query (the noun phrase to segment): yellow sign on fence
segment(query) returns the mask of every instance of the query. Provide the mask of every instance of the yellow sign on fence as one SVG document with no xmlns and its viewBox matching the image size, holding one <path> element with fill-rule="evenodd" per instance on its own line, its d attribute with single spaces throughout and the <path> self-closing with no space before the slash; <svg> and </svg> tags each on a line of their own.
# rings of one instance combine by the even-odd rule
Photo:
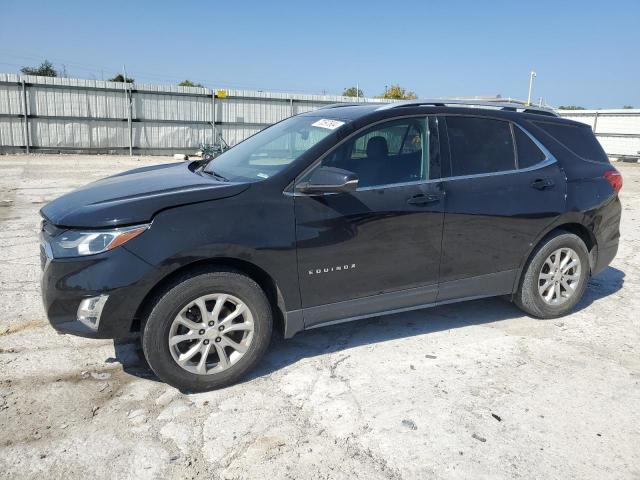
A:
<svg viewBox="0 0 640 480">
<path fill-rule="evenodd" d="M 216 93 L 216 97 L 219 98 L 226 98 L 227 96 L 227 91 L 225 90 L 217 90 Z"/>
</svg>

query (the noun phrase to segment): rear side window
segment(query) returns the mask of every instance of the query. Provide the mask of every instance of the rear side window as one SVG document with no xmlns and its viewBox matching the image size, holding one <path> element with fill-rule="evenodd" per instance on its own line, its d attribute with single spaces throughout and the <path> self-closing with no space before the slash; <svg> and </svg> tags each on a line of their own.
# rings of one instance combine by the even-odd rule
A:
<svg viewBox="0 0 640 480">
<path fill-rule="evenodd" d="M 514 131 L 518 156 L 518 168 L 525 168 L 533 166 L 545 160 L 546 156 L 531 139 L 527 134 L 518 127 L 514 125 Z"/>
<path fill-rule="evenodd" d="M 593 161 L 604 163 L 608 163 L 608 158 L 606 154 L 589 126 L 581 127 L 582 126 L 565 125 L 543 122 L 533 122 L 539 127 L 549 134 L 578 156 Z"/>
<path fill-rule="evenodd" d="M 470 175 L 511 170 L 515 169 L 515 156 L 510 124 L 505 121 L 476 117 L 447 116 L 446 121 L 451 153 L 451 162 L 452 176 Z"/>
</svg>

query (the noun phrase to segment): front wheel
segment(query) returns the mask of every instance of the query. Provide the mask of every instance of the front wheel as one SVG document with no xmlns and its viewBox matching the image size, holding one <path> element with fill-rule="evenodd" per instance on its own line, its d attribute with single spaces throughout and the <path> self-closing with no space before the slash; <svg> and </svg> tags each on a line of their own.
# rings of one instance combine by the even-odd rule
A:
<svg viewBox="0 0 640 480">
<path fill-rule="evenodd" d="M 529 261 L 521 278 L 520 285 L 515 297 L 515 303 L 524 311 L 533 316 L 541 318 L 555 318 L 569 313 L 581 298 L 586 288 L 590 275 L 589 253 L 585 244 L 578 236 L 564 231 L 559 231 L 536 248 Z"/>
<path fill-rule="evenodd" d="M 262 289 L 250 278 L 238 272 L 230 271 L 219 271 L 195 274 L 181 278 L 168 287 L 157 299 L 143 330 L 142 343 L 144 354 L 150 366 L 159 378 L 173 386 L 185 391 L 203 391 L 226 386 L 235 382 L 257 365 L 268 347 L 272 329 L 272 317 L 270 305 Z"/>
</svg>

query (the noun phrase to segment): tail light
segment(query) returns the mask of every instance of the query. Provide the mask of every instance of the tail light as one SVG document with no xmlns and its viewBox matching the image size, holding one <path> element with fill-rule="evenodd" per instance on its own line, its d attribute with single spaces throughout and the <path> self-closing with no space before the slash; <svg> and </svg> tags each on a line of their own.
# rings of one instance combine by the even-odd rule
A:
<svg viewBox="0 0 640 480">
<path fill-rule="evenodd" d="M 610 170 L 604 173 L 604 178 L 607 180 L 617 194 L 621 189 L 623 184 L 623 180 L 621 174 L 616 170 Z"/>
</svg>

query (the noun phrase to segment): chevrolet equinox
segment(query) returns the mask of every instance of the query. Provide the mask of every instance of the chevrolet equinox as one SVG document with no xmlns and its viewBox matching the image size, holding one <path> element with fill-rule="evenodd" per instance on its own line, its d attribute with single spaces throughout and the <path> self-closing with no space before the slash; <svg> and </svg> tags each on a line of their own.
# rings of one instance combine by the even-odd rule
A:
<svg viewBox="0 0 640 480">
<path fill-rule="evenodd" d="M 231 384 L 257 365 L 268 347 L 274 326 L 280 327 L 286 339 L 303 330 L 378 315 L 491 296 L 505 296 L 530 316 L 546 319 L 568 314 L 583 295 L 589 278 L 604 269 L 617 253 L 621 207 L 618 194 L 623 182 L 588 126 L 558 117 L 553 111 L 510 103 L 474 104 L 440 100 L 385 104 L 335 105 L 288 118 L 254 135 L 209 162 L 199 161 L 144 167 L 102 179 L 52 201 L 41 209 L 42 296 L 49 321 L 57 331 L 95 338 L 120 338 L 139 331 L 144 355 L 159 379 L 186 391 L 201 391 Z"/>
</svg>

